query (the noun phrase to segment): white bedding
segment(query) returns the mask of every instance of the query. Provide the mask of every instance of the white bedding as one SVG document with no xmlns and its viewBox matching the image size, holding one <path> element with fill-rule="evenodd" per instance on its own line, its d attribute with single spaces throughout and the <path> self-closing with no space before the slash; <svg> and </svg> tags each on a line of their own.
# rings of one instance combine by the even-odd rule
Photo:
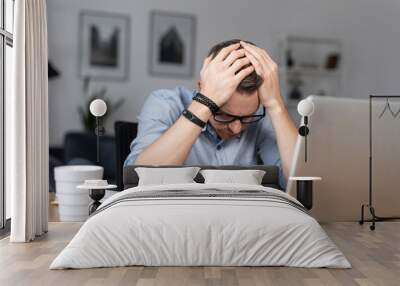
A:
<svg viewBox="0 0 400 286">
<path fill-rule="evenodd" d="M 134 265 L 157 266 L 185 266 L 204 265 L 227 266 L 283 266 L 349 268 L 350 264 L 341 252 L 330 239 L 315 219 L 294 206 L 278 200 L 247 197 L 197 197 L 147 198 L 128 200 L 121 200 L 121 198 L 147 191 L 189 190 L 207 193 L 207 191 L 233 191 L 260 190 L 273 197 L 278 196 L 299 204 L 295 199 L 279 190 L 260 186 L 231 184 L 194 184 L 186 184 L 155 186 L 144 186 L 128 189 L 107 199 L 100 207 L 98 213 L 88 219 L 65 249 L 61 252 L 51 264 L 49 269 L 106 267 Z"/>
</svg>

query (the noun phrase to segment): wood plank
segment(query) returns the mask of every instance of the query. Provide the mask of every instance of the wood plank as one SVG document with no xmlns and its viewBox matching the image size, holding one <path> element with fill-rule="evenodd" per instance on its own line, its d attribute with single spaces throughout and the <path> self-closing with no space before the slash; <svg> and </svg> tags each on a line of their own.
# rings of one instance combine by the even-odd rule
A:
<svg viewBox="0 0 400 286">
<path fill-rule="evenodd" d="M 290 285 L 347 285 L 375 286 L 384 285 L 399 285 L 400 277 L 400 222 L 386 222 L 377 224 L 376 232 L 369 231 L 368 225 L 360 226 L 356 223 L 335 223 L 322 225 L 331 238 L 345 254 L 352 264 L 353 269 L 316 269 L 281 267 L 145 267 L 141 266 L 72 270 L 48 270 L 49 264 L 67 244 L 80 227 L 82 223 L 65 223 L 55 222 L 49 224 L 49 233 L 31 243 L 26 244 L 16 243 L 10 243 L 8 238 L 0 240 L 0 285 L 67 285 L 110 285 L 169 286 L 192 285 L 198 286 L 217 285 L 241 286 Z"/>
</svg>

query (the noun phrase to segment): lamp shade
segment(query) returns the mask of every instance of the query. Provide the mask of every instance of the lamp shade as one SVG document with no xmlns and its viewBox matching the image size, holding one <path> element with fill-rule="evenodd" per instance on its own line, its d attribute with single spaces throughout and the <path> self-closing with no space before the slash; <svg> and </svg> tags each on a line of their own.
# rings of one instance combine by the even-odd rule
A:
<svg viewBox="0 0 400 286">
<path fill-rule="evenodd" d="M 94 99 L 90 104 L 90 111 L 93 116 L 99 117 L 103 116 L 106 112 L 107 110 L 107 106 L 104 100 L 100 99 Z"/>
<path fill-rule="evenodd" d="M 297 107 L 298 113 L 302 116 L 311 116 L 314 111 L 314 105 L 312 101 L 313 100 L 307 99 L 303 99 L 305 100 L 300 101 Z"/>
</svg>

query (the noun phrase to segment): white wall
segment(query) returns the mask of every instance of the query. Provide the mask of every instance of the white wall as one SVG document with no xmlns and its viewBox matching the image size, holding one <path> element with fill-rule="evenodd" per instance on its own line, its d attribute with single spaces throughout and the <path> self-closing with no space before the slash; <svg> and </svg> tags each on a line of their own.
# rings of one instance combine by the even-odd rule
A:
<svg viewBox="0 0 400 286">
<path fill-rule="evenodd" d="M 220 41 L 233 38 L 242 38 L 250 40 L 267 49 L 273 58 L 277 60 L 278 52 L 278 40 L 286 34 L 336 38 L 341 39 L 343 43 L 343 93 L 339 96 L 366 97 L 371 93 L 400 93 L 400 39 L 398 31 L 400 24 L 400 1 L 396 0 L 318 0 L 250 0 L 246 1 L 228 0 L 182 0 L 151 0 L 143 1 L 121 0 L 67 0 L 48 0 L 48 17 L 49 57 L 62 73 L 61 77 L 49 83 L 50 145 L 61 145 L 64 131 L 81 128 L 77 106 L 83 102 L 81 81 L 78 76 L 78 14 L 82 9 L 125 13 L 131 16 L 130 63 L 129 79 L 125 82 L 102 82 L 95 85 L 108 87 L 108 95 L 116 98 L 127 97 L 126 103 L 112 119 L 135 121 L 146 96 L 154 89 L 163 88 L 172 88 L 178 85 L 184 85 L 193 89 L 204 57 L 211 46 Z M 195 69 L 195 76 L 191 79 L 153 77 L 148 75 L 149 23 L 149 12 L 153 9 L 191 13 L 197 15 L 197 27 Z"/>
</svg>

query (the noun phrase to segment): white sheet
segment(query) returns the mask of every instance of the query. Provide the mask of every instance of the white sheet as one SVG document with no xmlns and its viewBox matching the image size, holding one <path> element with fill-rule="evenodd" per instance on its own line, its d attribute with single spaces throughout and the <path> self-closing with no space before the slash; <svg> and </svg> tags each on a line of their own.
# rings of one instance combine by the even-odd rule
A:
<svg viewBox="0 0 400 286">
<path fill-rule="evenodd" d="M 152 199 L 136 201 L 126 201 L 116 204 L 89 218 L 69 244 L 52 263 L 49 269 L 105 267 L 135 265 L 162 266 L 216 265 L 221 266 L 283 266 L 349 268 L 350 264 L 341 252 L 329 238 L 314 218 L 289 205 L 260 199 L 214 198 L 193 198 L 175 199 Z M 228 190 L 259 190 L 283 196 L 295 201 L 292 197 L 278 190 L 253 185 L 205 184 L 181 184 L 177 185 L 153 186 L 136 187 L 122 192 L 106 200 L 100 208 L 104 207 L 121 197 L 132 192 L 163 190 L 203 190 L 207 189 Z"/>
</svg>

